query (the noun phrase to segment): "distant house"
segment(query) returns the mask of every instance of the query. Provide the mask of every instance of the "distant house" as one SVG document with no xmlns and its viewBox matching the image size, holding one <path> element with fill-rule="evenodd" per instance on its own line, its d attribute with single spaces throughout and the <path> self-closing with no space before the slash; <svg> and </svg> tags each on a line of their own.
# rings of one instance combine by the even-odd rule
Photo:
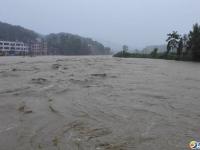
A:
<svg viewBox="0 0 200 150">
<path fill-rule="evenodd" d="M 3 55 L 27 55 L 29 51 L 29 47 L 28 44 L 24 44 L 26 43 L 15 41 L 17 42 L 7 41 L 0 41 L 0 54 Z"/>
<path fill-rule="evenodd" d="M 22 55 L 35 55 L 33 56 L 40 55 L 47 55 L 47 43 L 44 41 L 39 41 L 27 43 L 16 41 L 0 41 L 0 55 L 8 56 L 11 55 L 15 56 Z"/>
<path fill-rule="evenodd" d="M 36 42 L 34 41 L 35 42 L 30 42 L 29 45 L 29 51 L 30 55 L 35 55 L 33 56 L 42 55 L 47 55 L 47 42 L 46 42 L 42 40 L 37 40 Z"/>
</svg>

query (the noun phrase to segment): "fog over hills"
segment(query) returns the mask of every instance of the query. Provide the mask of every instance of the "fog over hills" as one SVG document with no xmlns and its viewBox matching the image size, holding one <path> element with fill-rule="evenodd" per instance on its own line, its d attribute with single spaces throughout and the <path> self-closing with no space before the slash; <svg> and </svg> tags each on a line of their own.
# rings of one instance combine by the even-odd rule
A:
<svg viewBox="0 0 200 150">
<path fill-rule="evenodd" d="M 48 47 L 48 53 L 50 54 L 65 55 L 105 55 L 110 54 L 110 48 L 106 47 L 102 44 L 90 38 L 83 37 L 78 35 L 67 33 L 52 33 L 47 35 L 43 35 L 29 29 L 24 28 L 24 27 L 13 25 L 6 23 L 0 22 L 0 40 L 9 41 L 21 41 L 27 43 L 35 41 L 39 38 L 40 38 L 47 41 Z"/>
<path fill-rule="evenodd" d="M 154 45 L 146 46 L 141 52 L 146 54 L 150 54 L 156 47 L 158 49 L 158 53 L 166 52 L 167 50 L 167 45 L 165 44 L 161 45 Z"/>
<path fill-rule="evenodd" d="M 53 0 L 2 0 L 1 2 L 0 17 L 1 21 L 20 25 L 34 30 L 40 33 L 44 34 L 64 32 L 76 34 L 86 37 L 96 38 L 100 37 L 105 40 L 120 44 L 121 45 L 125 44 L 130 47 L 137 48 L 145 47 L 147 45 L 158 45 L 163 43 L 166 39 L 166 34 L 170 33 L 171 31 L 176 30 L 181 34 L 183 34 L 190 30 L 192 26 L 195 22 L 199 22 L 200 7 L 200 0 L 120 0 L 61 0 L 57 1 Z"/>
<path fill-rule="evenodd" d="M 102 38 L 93 38 L 96 40 L 102 43 L 104 46 L 109 47 L 110 47 L 113 52 L 121 51 L 122 49 L 123 44 L 116 43 L 108 40 L 106 40 Z"/>
</svg>

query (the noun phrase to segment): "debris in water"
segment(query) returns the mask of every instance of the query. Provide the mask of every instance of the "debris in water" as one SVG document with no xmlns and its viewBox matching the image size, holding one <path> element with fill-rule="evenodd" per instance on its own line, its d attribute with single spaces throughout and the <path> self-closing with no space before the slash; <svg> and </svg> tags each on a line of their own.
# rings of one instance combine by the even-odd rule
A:
<svg viewBox="0 0 200 150">
<path fill-rule="evenodd" d="M 47 82 L 47 79 L 41 78 L 33 78 L 32 81 L 32 83 L 37 84 L 43 84 Z"/>
<path fill-rule="evenodd" d="M 62 65 L 58 64 L 53 64 L 52 67 L 52 69 L 60 69 L 58 68 Z"/>
<path fill-rule="evenodd" d="M 53 145 L 57 147 L 59 142 L 58 138 L 56 137 L 54 137 L 53 141 L 52 139 Z"/>
<path fill-rule="evenodd" d="M 49 104 L 49 108 L 52 112 L 57 113 L 57 111 L 50 105 Z"/>
<path fill-rule="evenodd" d="M 101 74 L 91 74 L 92 76 L 99 77 L 106 77 L 108 75 L 105 73 Z"/>
</svg>

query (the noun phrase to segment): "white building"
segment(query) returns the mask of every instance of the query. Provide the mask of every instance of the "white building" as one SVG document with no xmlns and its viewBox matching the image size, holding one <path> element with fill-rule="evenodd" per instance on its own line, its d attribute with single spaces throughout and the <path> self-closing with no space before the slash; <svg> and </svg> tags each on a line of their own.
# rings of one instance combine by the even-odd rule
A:
<svg viewBox="0 0 200 150">
<path fill-rule="evenodd" d="M 29 46 L 26 44 L 22 42 L 18 42 L 4 41 L 0 41 L 0 55 L 24 55 L 28 54 L 29 50 Z"/>
</svg>

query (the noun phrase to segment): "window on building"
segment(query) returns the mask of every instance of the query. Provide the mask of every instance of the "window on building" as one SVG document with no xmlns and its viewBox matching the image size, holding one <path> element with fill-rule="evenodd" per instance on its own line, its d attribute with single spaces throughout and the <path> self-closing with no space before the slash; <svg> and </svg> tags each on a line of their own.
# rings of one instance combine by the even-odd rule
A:
<svg viewBox="0 0 200 150">
<path fill-rule="evenodd" d="M 4 43 L 4 45 L 9 45 L 9 43 Z"/>
<path fill-rule="evenodd" d="M 4 47 L 4 49 L 8 50 L 10 48 L 8 47 Z"/>
</svg>

